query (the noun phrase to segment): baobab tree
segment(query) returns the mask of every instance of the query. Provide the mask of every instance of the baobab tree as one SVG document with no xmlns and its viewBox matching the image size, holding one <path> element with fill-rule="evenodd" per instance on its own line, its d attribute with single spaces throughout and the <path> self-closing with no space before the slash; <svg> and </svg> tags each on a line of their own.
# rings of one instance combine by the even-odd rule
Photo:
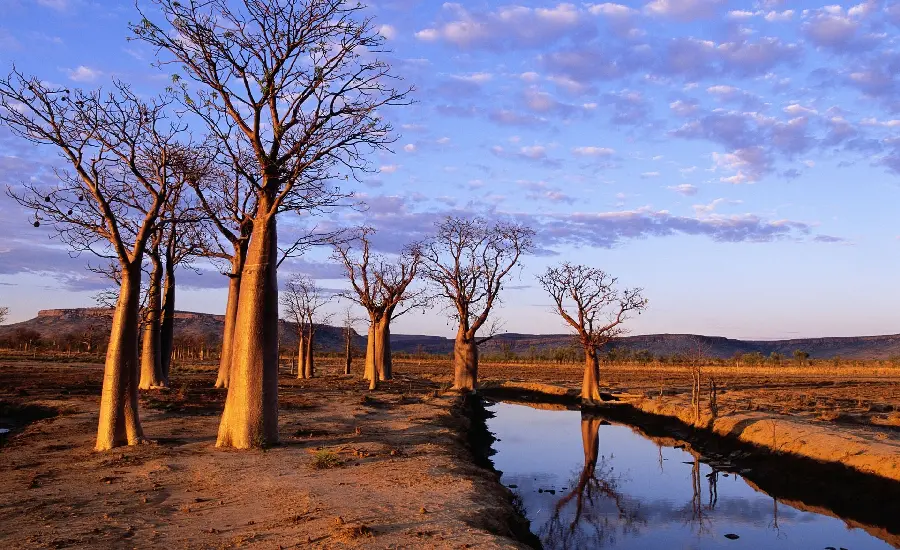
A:
<svg viewBox="0 0 900 550">
<path fill-rule="evenodd" d="M 160 342 L 161 330 L 163 262 L 160 252 L 160 245 L 163 238 L 163 233 L 161 227 L 154 232 L 147 254 L 150 260 L 151 267 L 143 312 L 143 329 L 139 389 L 144 390 L 166 387 L 167 383 L 163 374 L 161 358 L 161 347 Z"/>
<path fill-rule="evenodd" d="M 386 107 L 408 103 L 408 91 L 392 87 L 396 80 L 387 64 L 377 58 L 384 41 L 371 19 L 361 17 L 363 6 L 339 0 L 308 0 L 301 2 L 282 0 L 153 0 L 166 23 L 155 23 L 145 15 L 132 29 L 137 38 L 157 48 L 164 57 L 159 64 L 176 66 L 187 78 L 175 77 L 185 106 L 207 126 L 210 136 L 229 136 L 243 145 L 228 151 L 248 151 L 261 178 L 252 184 L 256 202 L 250 240 L 241 277 L 228 393 L 216 445 L 246 448 L 278 443 L 278 361 L 277 214 L 289 210 L 305 214 L 335 195 L 334 178 L 342 173 L 347 178 L 369 168 L 365 153 L 386 148 L 393 141 L 392 128 L 381 113 Z"/>
<path fill-rule="evenodd" d="M 144 438 L 138 412 L 138 334 L 141 279 L 145 252 L 167 200 L 172 178 L 173 157 L 181 147 L 175 142 L 181 130 L 179 121 L 167 118 L 167 101 L 155 99 L 145 101 L 122 82 L 115 82 L 110 92 L 71 90 L 51 85 L 36 77 L 27 77 L 14 69 L 7 77 L 0 79 L 0 121 L 16 135 L 35 144 L 55 147 L 69 167 L 55 171 L 58 180 L 51 184 L 26 183 L 23 190 L 9 190 L 9 194 L 24 207 L 34 212 L 34 226 L 49 220 L 56 236 L 77 253 L 89 252 L 114 261 L 121 277 L 105 364 L 96 448 L 103 451 L 123 444 L 138 445 Z"/>
<path fill-rule="evenodd" d="M 362 228 L 357 239 L 344 243 L 335 243 L 334 258 L 342 263 L 353 290 L 341 296 L 363 307 L 369 315 L 369 324 L 364 375 L 370 382 L 370 388 L 375 389 L 378 381 L 392 379 L 392 366 L 390 342 L 390 324 L 392 320 L 420 305 L 421 292 L 409 289 L 418 271 L 421 259 L 421 250 L 417 243 L 405 247 L 395 259 L 371 252 L 371 235 L 375 233 L 374 228 Z M 358 250 L 354 250 L 356 242 Z"/>
<path fill-rule="evenodd" d="M 501 221 L 490 223 L 481 218 L 468 219 L 449 217 L 437 225 L 436 235 L 421 246 L 422 272 L 436 290 L 437 297 L 445 301 L 458 325 L 454 348 L 454 389 L 461 391 L 473 391 L 477 386 L 478 346 L 492 338 L 499 328 L 495 322 L 486 337 L 478 338 L 477 333 L 486 323 L 493 307 L 499 303 L 503 284 L 520 261 L 522 255 L 532 250 L 534 231 L 526 226 Z"/>
<path fill-rule="evenodd" d="M 617 279 L 599 269 L 567 263 L 548 268 L 537 280 L 553 299 L 555 310 L 576 332 L 585 354 L 585 367 L 581 395 L 582 400 L 589 403 L 600 402 L 599 379 L 600 375 L 597 351 L 611 340 L 624 332 L 623 323 L 634 313 L 640 314 L 646 308 L 648 301 L 644 299 L 640 288 L 620 290 L 616 288 Z"/>
<path fill-rule="evenodd" d="M 330 300 L 310 277 L 303 275 L 296 275 L 290 279 L 281 295 L 281 300 L 286 316 L 296 323 L 298 335 L 298 378 L 308 379 L 314 376 L 314 345 L 317 321 L 321 324 L 325 320 L 319 318 L 319 312 Z"/>
</svg>

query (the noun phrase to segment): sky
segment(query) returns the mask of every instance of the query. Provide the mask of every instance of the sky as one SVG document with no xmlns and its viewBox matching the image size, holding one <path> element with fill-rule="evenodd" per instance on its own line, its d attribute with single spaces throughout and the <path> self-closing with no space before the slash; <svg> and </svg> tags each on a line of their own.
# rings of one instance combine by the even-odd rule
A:
<svg viewBox="0 0 900 550">
<path fill-rule="evenodd" d="M 415 104 L 386 111 L 398 134 L 392 149 L 369 159 L 378 170 L 353 186 L 368 210 L 333 214 L 342 224 L 366 223 L 379 229 L 379 246 L 389 252 L 408 240 L 426 236 L 446 214 L 518 220 L 537 230 L 537 253 L 526 258 L 505 292 L 498 314 L 509 332 L 558 333 L 566 330 L 534 276 L 559 261 L 583 263 L 616 275 L 623 287 L 642 287 L 650 308 L 628 325 L 632 333 L 694 333 L 760 339 L 900 333 L 900 294 L 895 287 L 900 266 L 900 169 L 899 4 L 880 2 L 834 4 L 790 1 L 656 0 L 621 3 L 590 3 L 387 0 L 366 8 L 390 50 L 382 56 L 414 91 Z M 171 76 L 153 67 L 154 51 L 128 39 L 127 23 L 139 18 L 132 3 L 73 0 L 0 0 L 0 71 L 14 64 L 22 71 L 70 87 L 96 88 L 119 78 L 146 94 L 162 92 Z M 10 322 L 28 319 L 41 308 L 93 306 L 97 291 L 109 285 L 84 268 L 96 259 L 71 256 L 44 228 L 32 228 L 28 214 L 4 194 L 0 199 L 0 304 L 10 307 Z M 25 144 L 0 127 L 0 186 L 14 188 L 59 163 L 54 151 Z M 182 273 L 178 309 L 222 313 L 226 279 L 203 263 Z M 285 264 L 281 281 L 292 272 L 308 272 L 327 288 L 341 288 L 340 272 L 322 249 Z M 450 336 L 455 332 L 445 313 L 435 309 L 399 317 L 392 331 Z"/>
</svg>

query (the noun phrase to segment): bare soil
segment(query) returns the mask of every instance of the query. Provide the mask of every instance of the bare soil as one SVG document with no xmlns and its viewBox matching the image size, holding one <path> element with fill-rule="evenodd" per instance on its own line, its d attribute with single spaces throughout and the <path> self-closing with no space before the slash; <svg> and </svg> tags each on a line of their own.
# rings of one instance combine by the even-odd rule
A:
<svg viewBox="0 0 900 550">
<path fill-rule="evenodd" d="M 284 375 L 280 385 L 280 428 L 282 445 L 263 451 L 228 451 L 213 447 L 226 392 L 212 389 L 215 368 L 174 372 L 172 389 L 142 392 L 141 411 L 144 429 L 152 444 L 100 453 L 93 451 L 102 370 L 95 365 L 0 361 L 0 427 L 12 429 L 0 450 L 0 538 L 9 548 L 238 548 L 482 548 L 523 547 L 513 536 L 525 537 L 521 520 L 513 513 L 510 493 L 499 484 L 495 473 L 477 465 L 470 448 L 468 419 L 461 411 L 459 397 L 441 394 L 435 382 L 401 375 L 370 395 L 361 380 L 336 375 L 338 364 L 318 363 L 325 375 L 307 382 Z"/>
</svg>

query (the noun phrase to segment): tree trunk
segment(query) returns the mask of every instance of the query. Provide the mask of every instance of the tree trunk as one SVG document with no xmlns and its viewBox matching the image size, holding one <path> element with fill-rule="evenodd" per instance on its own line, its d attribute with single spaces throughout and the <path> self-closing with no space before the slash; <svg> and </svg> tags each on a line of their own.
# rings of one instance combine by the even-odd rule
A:
<svg viewBox="0 0 900 550">
<path fill-rule="evenodd" d="M 160 317 L 161 309 L 161 296 L 162 264 L 157 254 L 151 254 L 152 268 L 147 295 L 147 301 L 144 322 L 139 389 L 146 390 L 165 386 L 165 378 L 162 371 L 160 337 L 161 321 Z"/>
<path fill-rule="evenodd" d="M 262 447 L 278 443 L 278 336 L 277 233 L 275 213 L 266 200 L 260 200 L 258 212 L 264 212 L 255 221 L 241 280 L 233 344 L 233 354 L 229 374 L 228 394 L 218 433 L 216 446 L 241 448 Z"/>
<path fill-rule="evenodd" d="M 377 380 L 375 364 L 375 331 L 374 322 L 371 322 L 367 334 L 367 347 L 365 361 L 364 378 L 368 380 Z"/>
<path fill-rule="evenodd" d="M 313 378 L 315 373 L 314 362 L 314 340 L 315 330 L 312 323 L 310 323 L 306 341 L 306 360 L 304 364 L 304 377 L 308 379 Z"/>
<path fill-rule="evenodd" d="M 122 270 L 122 281 L 114 314 L 104 371 L 96 446 L 97 451 L 108 450 L 121 445 L 135 445 L 143 442 L 143 434 L 138 411 L 138 341 L 141 271 L 139 257 L 130 268 Z"/>
<path fill-rule="evenodd" d="M 601 401 L 599 387 L 599 362 L 596 351 L 592 346 L 586 346 L 584 350 L 585 354 L 585 368 L 581 394 L 582 401 L 589 403 L 598 403 Z"/>
<path fill-rule="evenodd" d="M 306 337 L 301 327 L 298 337 L 299 340 L 298 345 L 297 370 L 297 378 L 301 379 L 305 378 L 306 347 Z"/>
<path fill-rule="evenodd" d="M 346 333 L 345 365 L 344 374 L 349 375 L 351 374 L 352 358 L 352 329 L 348 325 Z"/>
<path fill-rule="evenodd" d="M 241 274 L 243 269 L 245 254 L 241 246 L 235 245 L 235 255 L 232 258 L 232 270 L 229 276 L 229 288 L 224 323 L 222 346 L 219 369 L 215 388 L 227 388 L 229 384 L 232 360 L 234 353 L 234 340 L 241 285 Z"/>
<path fill-rule="evenodd" d="M 374 350 L 375 370 L 378 375 L 379 381 L 388 380 L 392 380 L 392 366 L 390 342 L 390 319 L 385 316 L 381 320 L 374 328 L 374 337 L 375 335 Z"/>
<path fill-rule="evenodd" d="M 166 266 L 166 273 L 163 288 L 162 320 L 160 326 L 160 349 L 161 365 L 164 384 L 168 385 L 173 352 L 174 334 L 175 292 L 175 270 L 171 259 L 167 259 Z"/>
<path fill-rule="evenodd" d="M 473 391 L 477 386 L 478 350 L 474 338 L 467 338 L 461 330 L 456 337 L 454 348 L 454 359 L 455 381 L 453 389 L 460 391 Z"/>
</svg>

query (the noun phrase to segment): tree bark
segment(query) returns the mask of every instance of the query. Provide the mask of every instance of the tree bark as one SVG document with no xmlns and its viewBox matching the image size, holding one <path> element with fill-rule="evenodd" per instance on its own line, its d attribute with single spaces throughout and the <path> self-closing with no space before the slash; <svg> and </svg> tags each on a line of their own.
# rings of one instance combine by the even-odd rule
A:
<svg viewBox="0 0 900 550">
<path fill-rule="evenodd" d="M 473 391 L 477 386 L 478 348 L 474 338 L 469 338 L 461 330 L 456 337 L 454 348 L 454 361 L 455 381 L 453 389 L 464 392 L 469 391 Z"/>
<path fill-rule="evenodd" d="M 375 370 L 378 376 L 379 381 L 392 380 L 392 366 L 390 340 L 390 319 L 385 316 L 380 321 L 374 328 L 374 335 L 375 339 L 374 346 L 374 350 Z"/>
<path fill-rule="evenodd" d="M 160 388 L 165 386 L 165 378 L 163 374 L 161 358 L 161 344 L 160 340 L 161 332 L 161 285 L 163 273 L 162 264 L 157 254 L 151 254 L 152 267 L 147 295 L 147 301 L 145 313 L 141 359 L 141 371 L 139 389 L 146 390 L 153 388 Z"/>
<path fill-rule="evenodd" d="M 367 347 L 365 361 L 364 378 L 371 381 L 373 380 L 377 381 L 377 378 L 375 364 L 375 331 L 374 322 L 371 322 L 367 334 Z"/>
<path fill-rule="evenodd" d="M 598 403 L 601 401 L 599 387 L 599 362 L 596 350 L 593 346 L 585 346 L 584 350 L 585 354 L 585 368 L 582 387 L 581 396 L 583 402 L 592 403 Z"/>
<path fill-rule="evenodd" d="M 266 200 L 261 200 L 258 212 L 265 212 L 255 220 L 245 264 L 242 273 L 234 335 L 232 363 L 230 367 L 228 393 L 218 433 L 216 446 L 241 448 L 262 447 L 278 443 L 278 338 L 277 233 L 275 213 Z"/>
<path fill-rule="evenodd" d="M 314 341 L 315 329 L 311 323 L 306 338 L 306 359 L 304 363 L 304 377 L 308 379 L 313 378 L 315 373 L 314 362 Z"/>
<path fill-rule="evenodd" d="M 229 384 L 234 348 L 235 331 L 241 286 L 241 276 L 246 255 L 244 248 L 240 245 L 235 245 L 235 252 L 232 258 L 232 270 L 229 275 L 229 286 L 224 325 L 222 347 L 219 370 L 215 386 L 217 388 L 227 388 Z"/>
<path fill-rule="evenodd" d="M 346 341 L 345 360 L 345 364 L 344 375 L 351 375 L 352 359 L 352 330 L 348 325 L 346 332 Z"/>
<path fill-rule="evenodd" d="M 306 368 L 305 370 L 306 356 L 306 337 L 301 327 L 298 336 L 298 341 L 297 374 L 297 378 L 301 379 L 305 378 Z"/>
<path fill-rule="evenodd" d="M 163 286 L 162 320 L 160 326 L 160 352 L 162 373 L 164 384 L 168 387 L 173 352 L 174 334 L 175 294 L 176 289 L 175 284 L 175 268 L 167 258 L 166 267 L 165 280 Z"/>
<path fill-rule="evenodd" d="M 140 257 L 132 265 L 122 271 L 122 281 L 115 310 L 106 358 L 101 398 L 97 439 L 95 448 L 99 451 L 108 450 L 121 445 L 135 445 L 143 442 L 143 434 L 138 411 L 138 340 L 141 274 Z"/>
</svg>

